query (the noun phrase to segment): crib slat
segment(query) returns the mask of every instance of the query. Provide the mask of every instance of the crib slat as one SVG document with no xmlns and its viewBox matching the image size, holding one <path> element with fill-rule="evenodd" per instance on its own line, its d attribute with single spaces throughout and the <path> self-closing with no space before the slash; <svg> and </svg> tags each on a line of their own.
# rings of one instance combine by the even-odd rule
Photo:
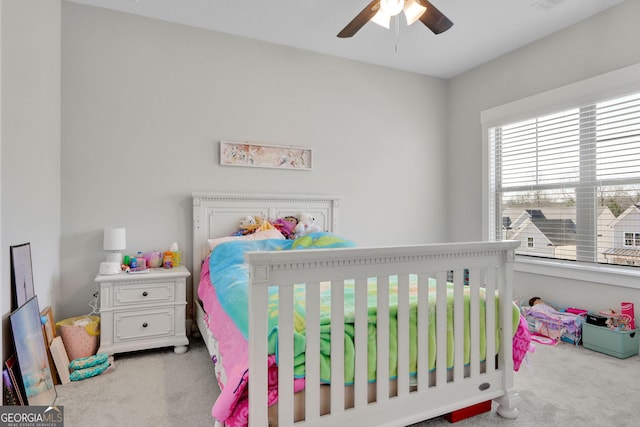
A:
<svg viewBox="0 0 640 427">
<path fill-rule="evenodd" d="M 377 372 L 376 376 L 377 380 L 376 384 L 377 388 L 377 402 L 386 402 L 389 398 L 389 305 L 389 276 L 378 276 L 377 280 L 378 286 L 377 317 Z"/>
<path fill-rule="evenodd" d="M 443 271 L 436 274 L 436 359 L 436 387 L 440 387 L 445 385 L 447 380 L 447 294 L 447 281 L 446 272 Z"/>
<path fill-rule="evenodd" d="M 480 326 L 480 304 L 479 289 L 480 285 L 479 280 L 479 272 L 475 267 L 469 270 L 470 296 L 470 377 L 478 377 L 480 370 Z"/>
<path fill-rule="evenodd" d="M 267 337 L 267 332 L 268 288 L 265 286 L 257 286 L 255 285 L 250 287 L 250 297 L 249 308 L 253 316 L 250 316 L 249 335 L 252 339 L 249 340 L 249 369 L 251 373 L 251 381 L 249 381 L 249 398 L 251 402 L 249 406 L 249 427 L 256 427 L 264 425 L 264 420 L 268 420 L 267 385 L 267 358 L 268 354 Z"/>
<path fill-rule="evenodd" d="M 314 282 L 306 285 L 306 322 L 305 377 L 305 420 L 314 420 L 320 417 L 320 396 L 319 392 L 320 388 L 320 283 Z"/>
<path fill-rule="evenodd" d="M 293 285 L 283 285 L 278 288 L 279 297 L 278 324 L 278 414 L 279 423 L 283 425 L 291 425 L 293 422 L 293 366 L 294 359 L 293 352 Z"/>
<path fill-rule="evenodd" d="M 398 361 L 397 374 L 398 397 L 409 393 L 409 361 L 410 357 L 409 340 L 409 274 L 398 275 L 398 295 L 397 318 L 397 359 Z"/>
<path fill-rule="evenodd" d="M 357 278 L 355 282 L 355 364 L 354 405 L 356 409 L 364 406 L 368 403 L 367 398 L 368 372 L 368 359 L 367 355 L 368 349 L 368 316 L 367 293 L 367 278 Z"/>
<path fill-rule="evenodd" d="M 491 374 L 495 372 L 495 367 L 494 358 L 496 346 L 496 319 L 494 313 L 497 313 L 496 301 L 494 296 L 496 288 L 495 284 L 496 279 L 495 268 L 488 268 L 485 289 L 486 295 L 485 299 L 486 320 L 487 337 L 486 335 L 487 353 L 486 373 Z"/>
<path fill-rule="evenodd" d="M 462 381 L 464 377 L 464 332 L 465 328 L 464 321 L 464 313 L 465 309 L 464 304 L 464 271 L 460 270 L 454 270 L 454 309 L 453 307 L 454 322 L 454 382 Z"/>
<path fill-rule="evenodd" d="M 344 412 L 344 311 L 344 281 L 332 281 L 331 286 L 331 386 L 330 390 L 331 398 L 331 414 L 338 414 Z"/>
<path fill-rule="evenodd" d="M 429 386 L 428 382 L 429 376 L 429 276 L 425 272 L 418 275 L 418 316 L 417 335 L 418 339 L 417 348 L 417 383 L 419 392 L 426 390 Z"/>
</svg>

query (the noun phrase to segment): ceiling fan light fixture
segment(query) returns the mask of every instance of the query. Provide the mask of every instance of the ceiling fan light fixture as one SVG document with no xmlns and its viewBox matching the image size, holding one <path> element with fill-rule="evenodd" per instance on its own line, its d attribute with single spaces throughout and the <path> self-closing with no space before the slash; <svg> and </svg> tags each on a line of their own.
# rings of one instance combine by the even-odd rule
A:
<svg viewBox="0 0 640 427">
<path fill-rule="evenodd" d="M 397 22 L 399 19 L 398 14 L 404 10 L 408 26 L 419 20 L 430 30 L 435 34 L 439 34 L 450 29 L 454 23 L 441 12 L 428 0 L 371 0 L 369 4 L 356 15 L 336 36 L 340 38 L 349 38 L 355 35 L 367 22 L 371 21 L 385 28 L 390 29 L 390 17 L 395 16 Z M 547 1 L 565 1 L 563 0 L 544 0 Z M 398 32 L 398 26 L 396 21 L 396 33 Z"/>
<path fill-rule="evenodd" d="M 400 13 L 403 9 L 406 0 L 380 0 L 380 10 L 389 16 L 394 16 Z"/>
<path fill-rule="evenodd" d="M 404 6 L 404 13 L 407 21 L 407 25 L 411 25 L 417 21 L 424 13 L 426 11 L 426 7 L 423 6 L 414 0 L 406 0 Z"/>
<path fill-rule="evenodd" d="M 371 18 L 371 21 L 387 29 L 390 29 L 390 22 L 391 16 L 387 14 L 380 8 L 376 14 Z"/>
</svg>

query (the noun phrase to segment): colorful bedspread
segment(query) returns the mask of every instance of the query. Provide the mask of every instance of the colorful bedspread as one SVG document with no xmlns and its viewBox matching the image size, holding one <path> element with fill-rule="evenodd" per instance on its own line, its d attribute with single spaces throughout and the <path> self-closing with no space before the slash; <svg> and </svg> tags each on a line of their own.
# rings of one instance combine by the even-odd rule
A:
<svg viewBox="0 0 640 427">
<path fill-rule="evenodd" d="M 199 289 L 200 298 L 204 301 L 215 295 L 214 307 L 204 308 L 210 313 L 221 313 L 209 321 L 210 328 L 219 342 L 221 352 L 227 361 L 231 360 L 238 363 L 225 367 L 228 377 L 224 388 L 212 411 L 214 417 L 231 425 L 242 424 L 246 409 L 240 402 L 246 394 L 248 355 L 248 267 L 244 260 L 244 252 L 249 251 L 278 250 L 291 250 L 354 246 L 351 242 L 328 233 L 315 233 L 296 240 L 269 240 L 234 242 L 219 245 L 210 256 L 209 265 L 212 289 Z M 294 373 L 297 379 L 293 389 L 298 390 L 304 387 L 305 357 L 305 320 L 304 285 L 294 286 Z M 345 287 L 345 383 L 353 383 L 355 369 L 354 326 L 354 282 L 346 282 Z M 330 284 L 322 283 L 321 291 L 321 381 L 330 382 Z M 371 382 L 376 380 L 376 357 L 377 285 L 374 279 L 369 279 L 368 288 L 369 350 L 368 377 Z M 390 375 L 393 379 L 397 373 L 397 277 L 391 275 L 389 287 L 389 363 Z M 413 376 L 417 368 L 417 341 L 416 336 L 417 302 L 417 277 L 411 277 L 409 290 L 410 304 L 410 362 L 410 370 Z M 275 356 L 277 347 L 278 297 L 277 288 L 269 288 L 269 333 L 270 370 L 276 372 Z M 434 369 L 436 356 L 435 281 L 429 280 L 429 369 Z M 447 288 L 448 301 L 447 330 L 448 339 L 447 368 L 453 367 L 453 287 L 448 283 Z M 469 330 L 469 288 L 465 287 L 464 361 L 469 364 L 470 335 Z M 480 327 L 481 333 L 480 355 L 483 360 L 486 354 L 484 290 L 481 289 Z M 518 308 L 514 305 L 513 318 L 513 331 L 517 329 L 520 318 Z M 278 393 L 270 387 L 269 404 L 274 403 Z M 496 353 L 499 349 L 499 334 L 496 333 Z"/>
</svg>

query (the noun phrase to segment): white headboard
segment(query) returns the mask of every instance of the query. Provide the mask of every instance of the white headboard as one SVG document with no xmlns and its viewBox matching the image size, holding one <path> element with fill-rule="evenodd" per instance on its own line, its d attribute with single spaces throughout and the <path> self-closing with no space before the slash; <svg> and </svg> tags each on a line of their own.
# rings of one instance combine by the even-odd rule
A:
<svg viewBox="0 0 640 427">
<path fill-rule="evenodd" d="M 324 230 L 337 233 L 339 199 L 335 197 L 261 194 L 192 193 L 193 209 L 193 281 L 194 300 L 197 296 L 197 288 L 200 278 L 200 267 L 202 262 L 209 254 L 208 239 L 227 236 L 238 230 L 240 220 L 245 216 L 259 217 L 268 220 L 290 216 L 297 216 L 301 213 L 308 213 L 314 216 L 317 224 Z"/>
</svg>

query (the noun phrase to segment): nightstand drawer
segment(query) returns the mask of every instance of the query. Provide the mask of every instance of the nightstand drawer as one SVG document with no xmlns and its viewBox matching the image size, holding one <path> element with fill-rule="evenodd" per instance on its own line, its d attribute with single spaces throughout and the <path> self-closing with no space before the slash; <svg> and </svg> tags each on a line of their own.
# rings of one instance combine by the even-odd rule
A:
<svg viewBox="0 0 640 427">
<path fill-rule="evenodd" d="M 119 342 L 149 338 L 164 337 L 174 335 L 174 308 L 170 307 L 165 309 L 143 310 L 139 311 L 121 312 L 116 313 L 114 317 L 115 327 L 114 342 Z"/>
<path fill-rule="evenodd" d="M 114 298 L 113 305 L 114 307 L 131 305 L 136 304 L 153 304 L 167 302 L 173 302 L 175 293 L 175 282 L 160 283 L 133 285 L 118 285 L 114 286 Z"/>
</svg>

